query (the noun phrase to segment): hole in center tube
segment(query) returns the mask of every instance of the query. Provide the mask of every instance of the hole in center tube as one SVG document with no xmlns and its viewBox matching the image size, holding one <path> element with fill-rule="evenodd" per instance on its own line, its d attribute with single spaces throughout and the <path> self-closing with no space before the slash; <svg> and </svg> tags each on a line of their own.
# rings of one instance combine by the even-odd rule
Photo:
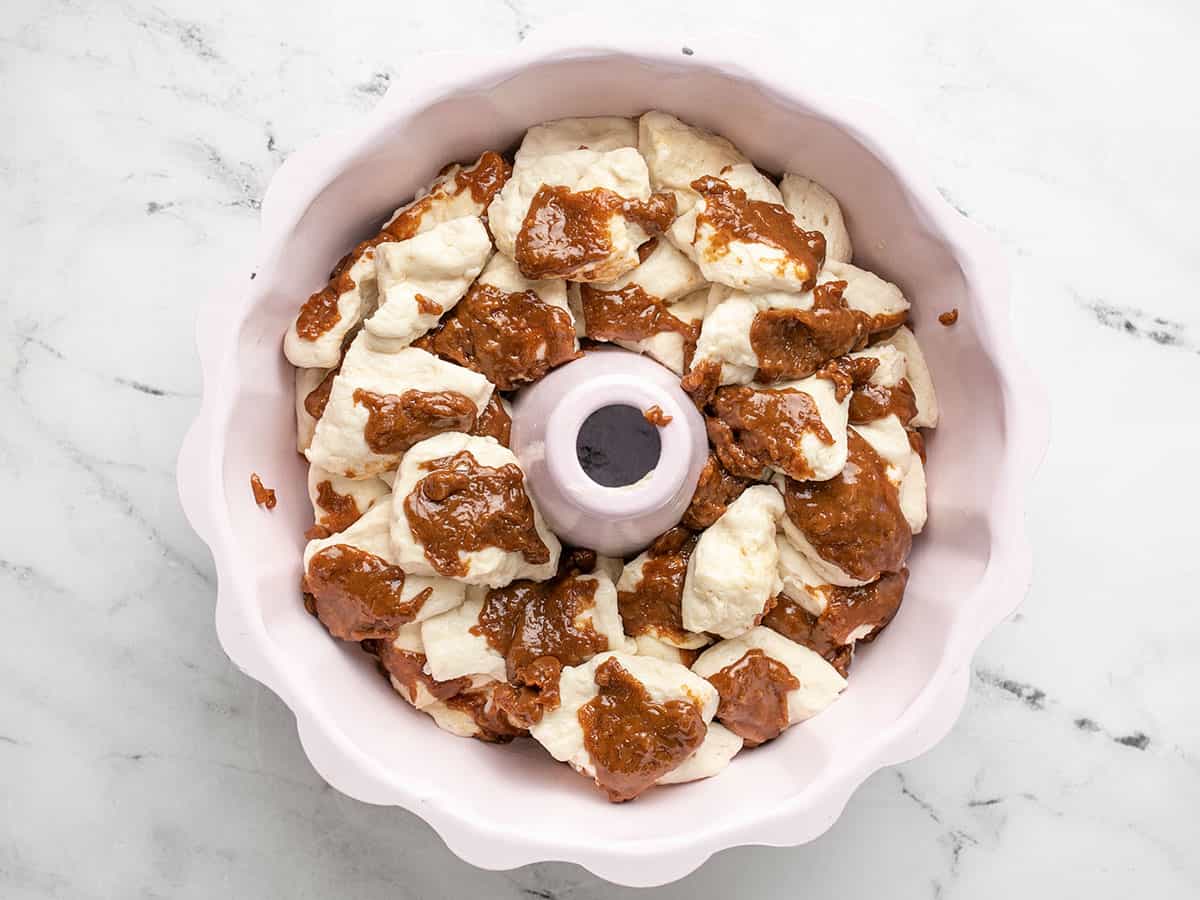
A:
<svg viewBox="0 0 1200 900">
<path fill-rule="evenodd" d="M 659 429 L 647 421 L 640 409 L 627 405 L 611 405 L 595 410 L 584 422 L 576 438 L 577 457 L 586 474 L 595 482 L 606 487 L 620 487 L 633 484 L 641 479 L 657 465 L 661 452 Z"/>
</svg>

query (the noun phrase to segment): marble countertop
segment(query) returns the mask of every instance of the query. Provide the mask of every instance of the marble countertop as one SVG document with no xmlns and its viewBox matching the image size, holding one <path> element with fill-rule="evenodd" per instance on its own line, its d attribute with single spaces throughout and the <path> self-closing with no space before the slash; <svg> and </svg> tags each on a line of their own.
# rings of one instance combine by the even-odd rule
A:
<svg viewBox="0 0 1200 900">
<path fill-rule="evenodd" d="M 0 595 L 7 617 L 0 658 L 0 889 L 4 898 L 281 896 L 579 898 L 633 895 L 562 863 L 491 874 L 460 863 L 414 815 L 355 803 L 323 785 L 303 756 L 288 709 L 226 661 L 213 632 L 214 575 L 207 550 L 184 522 L 174 489 L 174 454 L 198 404 L 199 374 L 192 341 L 195 311 L 255 237 L 258 202 L 272 173 L 293 149 L 360 116 L 385 90 L 401 56 L 452 47 L 512 45 L 563 5 L 549 0 L 371 3 L 303 9 L 283 2 L 15 0 L 0 9 L 0 182 L 3 186 L 0 327 L 0 485 L 10 511 L 0 537 Z M 660 896 L 1006 897 L 1200 895 L 1200 708 L 1198 486 L 1187 468 L 1200 452 L 1200 304 L 1195 203 L 1200 194 L 1200 125 L 1188 93 L 1199 80 L 1200 7 L 1172 0 L 1110 6 L 1073 2 L 891 4 L 878 0 L 803 9 L 781 0 L 752 5 L 761 21 L 796 34 L 797 65 L 819 87 L 872 98 L 912 124 L 947 199 L 1002 240 L 1014 266 L 1014 329 L 1053 397 L 1053 443 L 1032 499 L 1030 527 L 1037 554 L 1034 584 L 1023 608 L 981 647 L 965 712 L 949 737 L 925 757 L 871 777 L 825 837 L 798 849 L 743 848 L 723 853 Z M 648 0 L 609 0 L 604 9 L 634 21 Z M 691 11 L 728 12 L 728 4 L 694 0 Z"/>
</svg>

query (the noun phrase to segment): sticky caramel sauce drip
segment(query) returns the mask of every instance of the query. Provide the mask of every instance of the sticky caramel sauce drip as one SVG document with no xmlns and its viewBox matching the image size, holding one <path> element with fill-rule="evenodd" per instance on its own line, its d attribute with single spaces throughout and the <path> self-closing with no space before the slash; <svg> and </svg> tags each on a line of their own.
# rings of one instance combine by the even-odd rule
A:
<svg viewBox="0 0 1200 900">
<path fill-rule="evenodd" d="M 691 186 L 705 201 L 704 208 L 697 217 L 697 234 L 704 225 L 712 229 L 705 251 L 708 260 L 714 261 L 729 253 L 729 244 L 735 241 L 769 245 L 783 252 L 787 259 L 781 266 L 781 274 L 786 274 L 789 269 L 802 281 L 803 290 L 811 289 L 825 259 L 826 248 L 824 236 L 818 231 L 804 231 L 786 208 L 779 204 L 749 199 L 744 191 L 735 188 L 719 177 L 706 176 L 692 181 Z"/>
<path fill-rule="evenodd" d="M 460 552 L 469 553 L 489 547 L 519 553 L 531 564 L 543 564 L 550 560 L 549 549 L 537 533 L 532 504 L 525 490 L 523 473 L 517 465 L 510 463 L 497 468 L 482 465 L 466 450 L 452 456 L 426 462 L 423 467 L 431 472 L 419 481 L 402 503 L 408 524 L 430 563 L 439 574 L 451 577 L 464 577 L 468 572 L 468 565 L 460 557 Z"/>
<path fill-rule="evenodd" d="M 453 431 L 468 432 L 475 426 L 477 411 L 475 402 L 463 394 L 452 391 L 431 392 L 408 390 L 398 395 L 383 395 L 360 388 L 354 391 L 353 401 L 368 410 L 368 419 L 364 431 L 364 440 L 373 452 L 388 455 L 400 454 L 419 442 L 442 432 Z"/>
<path fill-rule="evenodd" d="M 596 771 L 596 783 L 612 802 L 624 802 L 635 798 L 690 756 L 703 741 L 708 730 L 696 702 L 688 700 L 654 701 L 645 687 L 614 659 L 610 658 L 597 667 L 594 678 L 599 690 L 597 695 L 580 708 L 577 715 L 584 735 L 584 743 Z"/>
<path fill-rule="evenodd" d="M 655 193 L 646 201 L 626 199 L 608 189 L 598 188 L 576 192 L 563 185 L 543 185 L 534 196 L 516 238 L 514 256 L 522 275 L 532 280 L 578 276 L 587 272 L 588 268 L 607 259 L 613 250 L 610 226 L 613 215 L 620 215 L 652 236 L 665 231 L 674 219 L 676 200 L 672 193 Z"/>
<path fill-rule="evenodd" d="M 757 746 L 778 736 L 789 724 L 787 693 L 798 688 L 800 684 L 787 667 L 757 648 L 752 648 L 734 663 L 723 668 L 708 679 L 720 695 L 717 717 L 729 729 L 743 738 L 748 747 Z"/>
</svg>

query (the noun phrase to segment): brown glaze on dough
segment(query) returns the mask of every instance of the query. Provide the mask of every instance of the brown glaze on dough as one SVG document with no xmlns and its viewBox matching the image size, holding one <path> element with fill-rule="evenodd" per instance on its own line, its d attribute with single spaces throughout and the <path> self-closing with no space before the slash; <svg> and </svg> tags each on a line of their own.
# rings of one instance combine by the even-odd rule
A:
<svg viewBox="0 0 1200 900">
<path fill-rule="evenodd" d="M 686 760 L 703 742 L 707 729 L 697 702 L 689 700 L 654 701 L 644 686 L 614 659 L 608 659 L 597 668 L 594 676 L 599 693 L 579 709 L 577 716 L 583 731 L 584 743 L 596 771 L 596 782 L 612 802 L 632 800 L 653 785 L 656 780 Z"/>
<path fill-rule="evenodd" d="M 526 730 L 513 724 L 504 711 L 495 701 L 497 685 L 490 685 L 479 690 L 461 692 L 444 701 L 448 707 L 467 714 L 473 719 L 479 731 L 474 737 L 479 740 L 490 743 L 508 743 L 515 737 L 526 735 Z"/>
<path fill-rule="evenodd" d="M 512 641 L 506 656 L 510 680 L 519 675 L 522 670 L 541 657 L 555 657 L 564 667 L 579 665 L 598 653 L 609 649 L 607 638 L 595 630 L 590 619 L 578 620 L 586 611 L 594 608 L 597 581 L 590 577 L 569 577 L 548 583 L 540 590 L 531 592 L 515 623 Z"/>
<path fill-rule="evenodd" d="M 647 634 L 668 642 L 672 638 L 682 642 L 690 636 L 683 626 L 681 608 L 684 583 L 689 559 L 698 538 L 685 528 L 676 527 L 658 538 L 648 550 L 648 557 L 643 566 L 640 579 L 632 591 L 618 591 L 618 602 L 625 633 L 631 636 Z"/>
<path fill-rule="evenodd" d="M 763 620 L 763 624 L 788 638 L 813 650 L 833 665 L 844 678 L 847 674 L 852 657 L 849 638 L 860 627 L 869 626 L 873 629 L 859 641 L 871 641 L 892 619 L 900 607 L 908 577 L 908 569 L 896 573 L 887 573 L 875 582 L 859 587 L 826 586 L 823 590 L 827 599 L 826 610 L 818 617 L 812 615 L 799 603 L 784 595 L 780 595 L 775 606 Z"/>
<path fill-rule="evenodd" d="M 708 436 L 724 468 L 735 476 L 751 479 L 761 478 L 764 468 L 769 466 L 797 479 L 812 478 L 813 471 L 802 450 L 802 437 L 809 433 L 827 445 L 835 442 L 822 420 L 814 400 L 806 393 L 792 389 L 755 389 L 738 386 L 719 388 L 712 404 L 713 414 L 707 417 Z"/>
<path fill-rule="evenodd" d="M 410 389 L 399 395 L 383 395 L 359 388 L 354 391 L 353 402 L 368 409 L 368 418 L 364 431 L 365 442 L 373 452 L 381 454 L 400 454 L 419 442 L 440 433 L 450 431 L 468 432 L 474 427 L 477 413 L 476 403 L 464 394 L 453 391 L 429 392 Z"/>
<path fill-rule="evenodd" d="M 413 345 L 483 374 L 501 390 L 511 390 L 540 379 L 551 368 L 579 357 L 574 326 L 567 310 L 543 301 L 535 291 L 507 292 L 494 286 L 476 282 L 436 330 L 422 337 Z"/>
<path fill-rule="evenodd" d="M 747 747 L 755 747 L 778 736 L 789 724 L 787 693 L 800 687 L 800 683 L 786 666 L 757 648 L 752 648 L 736 661 L 707 678 L 721 696 L 716 717 L 729 729 L 743 738 Z"/>
<path fill-rule="evenodd" d="M 455 182 L 460 190 L 464 188 L 469 190 L 474 201 L 486 208 L 511 176 L 512 166 L 498 153 L 489 150 L 483 154 L 476 165 L 467 169 L 462 169 L 455 175 Z"/>
<path fill-rule="evenodd" d="M 815 373 L 815 377 L 823 378 L 832 382 L 835 390 L 835 398 L 840 404 L 857 387 L 867 384 L 870 378 L 878 369 L 880 362 L 878 358 L 866 356 L 860 357 L 841 356 L 828 361 Z"/>
<path fill-rule="evenodd" d="M 364 649 L 375 654 L 384 670 L 390 675 L 405 697 L 414 705 L 420 698 L 419 686 L 423 686 L 434 699 L 443 701 L 468 688 L 472 680 L 466 677 L 458 678 L 447 681 L 438 681 L 424 671 L 426 654 L 396 647 L 393 640 L 363 641 Z"/>
<path fill-rule="evenodd" d="M 652 237 L 637 248 L 639 263 L 644 263 L 654 251 L 657 248 L 659 239 L 656 237 Z"/>
<path fill-rule="evenodd" d="M 496 704 L 514 726 L 527 729 L 538 723 L 546 713 L 555 709 L 560 705 L 560 681 L 562 665 L 557 658 L 550 656 L 538 657 L 522 668 L 514 680 L 496 686 L 494 696 Z"/>
<path fill-rule="evenodd" d="M 317 499 L 316 504 L 323 512 L 316 524 L 325 529 L 331 534 L 343 531 L 360 518 L 362 514 L 353 495 L 342 495 L 334 489 L 331 481 L 325 480 L 317 484 Z"/>
<path fill-rule="evenodd" d="M 814 374 L 826 361 L 863 347 L 869 335 L 870 317 L 849 307 L 842 296 L 847 282 L 837 281 L 818 285 L 813 292 L 813 306 L 809 309 L 772 309 L 759 312 L 753 320 L 750 331 L 750 343 L 759 360 L 757 379 L 764 382 L 799 379 Z"/>
<path fill-rule="evenodd" d="M 319 551 L 310 559 L 305 580 L 306 591 L 313 595 L 318 617 L 333 636 L 346 640 L 361 640 L 371 638 L 393 639 L 398 627 L 412 621 L 433 591 L 428 588 L 408 600 L 401 599 L 405 576 L 403 570 L 374 555 L 345 544 L 335 544 Z"/>
<path fill-rule="evenodd" d="M 252 473 L 250 477 L 250 482 L 255 503 L 260 507 L 264 507 L 269 510 L 275 508 L 277 504 L 276 492 L 273 489 L 265 487 L 257 473 Z"/>
<path fill-rule="evenodd" d="M 517 625 L 525 607 L 533 598 L 546 590 L 544 583 L 520 579 L 504 587 L 487 590 L 476 624 L 470 627 L 470 633 L 484 637 L 490 647 L 505 658 L 512 644 Z"/>
<path fill-rule="evenodd" d="M 339 293 L 333 286 L 329 285 L 310 296 L 300 308 L 296 325 L 297 333 L 302 340 L 315 341 L 332 329 L 341 319 L 338 304 Z M 340 267 L 350 259 L 346 257 L 334 271 L 340 278 L 341 274 Z M 350 280 L 348 274 L 345 279 Z"/>
<path fill-rule="evenodd" d="M 710 526 L 723 514 L 728 506 L 749 486 L 750 482 L 732 475 L 725 469 L 716 455 L 710 450 L 708 458 L 701 472 L 696 489 L 689 505 L 680 522 L 689 529 L 701 530 Z"/>
<path fill-rule="evenodd" d="M 563 667 L 579 665 L 598 653 L 609 649 L 607 638 L 596 631 L 589 619 L 578 621 L 585 612 L 595 606 L 596 580 L 567 574 L 548 582 L 517 581 L 505 587 L 488 591 L 477 622 L 469 631 L 485 638 L 490 647 L 505 656 L 509 686 L 497 693 L 496 701 L 514 721 L 526 728 L 540 720 L 544 712 L 558 705 L 558 679 Z"/>
<path fill-rule="evenodd" d="M 493 391 L 487 405 L 477 419 L 474 427 L 469 433 L 473 435 L 492 437 L 503 446 L 508 447 L 510 443 L 512 422 L 511 418 L 501 403 L 498 393 Z"/>
<path fill-rule="evenodd" d="M 722 364 L 711 360 L 707 360 L 690 369 L 680 382 L 681 388 L 690 396 L 697 408 L 703 410 L 710 401 L 720 385 Z"/>
<path fill-rule="evenodd" d="M 683 338 L 685 368 L 694 353 L 700 329 L 700 322 L 687 323 L 672 314 L 664 301 L 648 293 L 639 285 L 632 283 L 618 290 L 600 290 L 589 284 L 582 285 L 580 293 L 587 334 L 590 339 L 608 341 L 641 341 L 663 332 L 677 333 Z"/>
<path fill-rule="evenodd" d="M 674 219 L 676 202 L 673 193 L 655 193 L 646 201 L 626 199 L 608 189 L 599 187 L 575 193 L 563 185 L 543 185 L 534 196 L 516 238 L 514 257 L 522 274 L 528 279 L 561 278 L 587 280 L 593 275 L 604 278 L 604 272 L 595 270 L 596 265 L 605 261 L 613 251 L 610 224 L 613 215 L 619 215 L 652 235 L 665 231 Z"/>
<path fill-rule="evenodd" d="M 341 258 L 331 272 L 326 286 L 310 295 L 300 308 L 296 323 L 297 334 L 302 340 L 315 341 L 331 330 L 342 318 L 337 304 L 341 295 L 352 290 L 357 286 L 349 271 L 372 246 L 379 242 L 378 236 L 356 246 L 352 251 Z"/>
<path fill-rule="evenodd" d="M 351 268 L 363 258 L 372 259 L 377 245 L 397 239 L 386 231 L 382 231 L 361 242 L 339 260 L 331 272 L 326 286 L 310 296 L 300 309 L 296 324 L 298 336 L 304 340 L 315 341 L 332 329 L 342 319 L 337 305 L 340 297 L 356 288 L 357 284 L 351 275 Z"/>
<path fill-rule="evenodd" d="M 419 233 L 422 219 L 434 203 L 451 193 L 446 185 L 440 185 L 428 195 L 414 202 L 376 235 L 358 244 L 336 264 L 325 287 L 311 295 L 301 307 L 296 325 L 298 335 L 304 340 L 315 341 L 334 327 L 341 319 L 337 299 L 357 286 L 350 274 L 351 268 L 365 256 L 369 257 L 379 244 L 409 239 Z M 454 180 L 456 194 L 469 189 L 473 200 L 485 207 L 511 175 L 511 167 L 499 154 L 489 151 L 483 155 L 477 165 L 459 171 Z"/>
<path fill-rule="evenodd" d="M 340 366 L 329 371 L 318 385 L 306 395 L 304 402 L 305 409 L 309 415 L 315 419 L 320 419 L 327 405 L 334 379 L 340 371 Z"/>
<path fill-rule="evenodd" d="M 908 440 L 911 448 L 920 457 L 922 464 L 926 464 L 926 446 L 924 434 L 920 431 L 914 428 L 907 429 Z"/>
<path fill-rule="evenodd" d="M 837 566 L 855 580 L 872 581 L 885 572 L 896 572 L 901 569 L 911 547 L 912 532 L 900 508 L 897 489 L 886 477 L 886 464 L 863 438 L 851 428 L 848 433 L 848 460 L 842 472 L 830 480 L 819 482 L 805 482 L 787 479 L 784 496 L 787 515 L 802 532 L 821 558 Z"/>
<path fill-rule="evenodd" d="M 469 168 L 460 168 L 450 183 L 445 183 L 435 186 L 431 193 L 417 200 L 401 212 L 384 228 L 387 239 L 393 241 L 407 240 L 419 233 L 423 218 L 436 202 L 469 190 L 473 201 L 485 209 L 511 175 L 511 166 L 497 153 L 489 151 L 482 155 L 477 164 Z M 440 175 L 446 175 L 452 166 L 448 166 Z"/>
<path fill-rule="evenodd" d="M 895 386 L 884 386 L 868 382 L 854 389 L 849 408 L 849 423 L 854 424 L 863 424 L 885 418 L 890 415 L 896 415 L 902 424 L 907 425 L 917 414 L 916 397 L 907 379 L 902 378 Z"/>
<path fill-rule="evenodd" d="M 439 574 L 452 577 L 465 577 L 470 567 L 458 555 L 492 547 L 521 554 L 531 565 L 549 562 L 551 552 L 536 531 L 532 504 L 525 490 L 523 472 L 512 462 L 496 468 L 481 465 L 469 451 L 463 450 L 452 456 L 424 462 L 423 467 L 431 473 L 418 481 L 403 504 L 409 526 L 415 538 L 423 547 L 426 558 Z"/>
<path fill-rule="evenodd" d="M 744 191 L 733 187 L 721 178 L 706 175 L 692 182 L 691 186 L 705 200 L 705 208 L 698 215 L 696 225 L 697 235 L 705 225 L 714 230 L 704 254 L 709 261 L 715 261 L 728 253 L 730 242 L 763 243 L 783 251 L 786 258 L 779 263 L 779 275 L 792 274 L 803 282 L 802 290 L 811 289 L 825 259 L 826 248 L 824 236 L 819 231 L 806 231 L 799 226 L 791 213 L 783 205 L 749 199 Z"/>
</svg>

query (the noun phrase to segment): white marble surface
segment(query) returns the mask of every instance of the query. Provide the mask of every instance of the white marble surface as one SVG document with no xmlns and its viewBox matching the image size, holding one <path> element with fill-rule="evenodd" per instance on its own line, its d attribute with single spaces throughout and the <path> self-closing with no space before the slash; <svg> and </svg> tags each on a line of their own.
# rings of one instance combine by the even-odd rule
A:
<svg viewBox="0 0 1200 900">
<path fill-rule="evenodd" d="M 255 236 L 257 198 L 289 151 L 368 110 L 408 53 L 512 43 L 565 4 L 549 0 L 301 5 L 272 2 L 8 0 L 0 8 L 0 182 L 3 194 L 0 324 L 0 488 L 8 510 L 0 536 L 0 811 L 0 897 L 277 896 L 580 898 L 632 895 L 562 863 L 488 874 L 457 861 L 422 822 L 404 811 L 363 806 L 326 788 L 304 759 L 287 708 L 228 664 L 214 637 L 212 562 L 178 510 L 173 475 L 175 451 L 199 400 L 191 324 L 196 310 Z M 922 138 L 945 196 L 1004 241 L 1014 265 L 1014 328 L 1053 395 L 1054 439 L 1031 506 L 1037 574 L 1025 608 L 982 646 L 965 714 L 949 737 L 927 756 L 869 779 L 827 836 L 804 848 L 729 850 L 661 896 L 1013 897 L 1193 897 L 1200 893 L 1200 653 L 1199 489 L 1190 469 L 1200 451 L 1200 260 L 1194 211 L 1200 195 L 1200 119 L 1195 112 L 1200 13 L 1194 2 L 845 3 L 802 9 L 780 0 L 753 5 L 760 18 L 794 31 L 798 73 L 818 85 L 886 104 Z M 648 0 L 609 0 L 602 8 L 635 24 Z M 730 4 L 692 1 L 688 9 L 727 12 Z"/>
</svg>

